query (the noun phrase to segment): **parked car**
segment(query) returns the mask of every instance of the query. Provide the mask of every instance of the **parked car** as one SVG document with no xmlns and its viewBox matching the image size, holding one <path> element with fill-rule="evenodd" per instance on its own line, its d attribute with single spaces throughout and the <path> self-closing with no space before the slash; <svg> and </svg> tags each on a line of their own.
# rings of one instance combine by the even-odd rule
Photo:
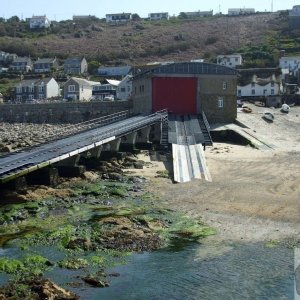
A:
<svg viewBox="0 0 300 300">
<path fill-rule="evenodd" d="M 113 95 L 109 95 L 104 97 L 104 101 L 114 101 L 114 96 Z"/>
</svg>

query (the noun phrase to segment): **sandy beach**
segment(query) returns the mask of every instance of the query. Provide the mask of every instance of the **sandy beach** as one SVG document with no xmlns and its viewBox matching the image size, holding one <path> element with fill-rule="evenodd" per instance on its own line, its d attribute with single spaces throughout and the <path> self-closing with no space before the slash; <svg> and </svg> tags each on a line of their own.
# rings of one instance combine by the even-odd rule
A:
<svg viewBox="0 0 300 300">
<path fill-rule="evenodd" d="M 244 146 L 222 143 L 215 143 L 213 147 L 206 150 L 207 163 L 212 176 L 212 182 L 197 180 L 184 184 L 174 184 L 170 179 L 156 178 L 156 170 L 164 170 L 164 163 L 160 161 L 151 161 L 149 156 L 144 156 L 140 158 L 151 162 L 150 166 L 142 171 L 142 175 L 151 178 L 148 189 L 164 199 L 169 207 L 183 211 L 193 216 L 201 217 L 203 221 L 218 230 L 218 239 L 253 241 L 280 240 L 287 238 L 299 239 L 300 229 L 300 107 L 293 107 L 289 114 L 282 114 L 278 109 L 274 110 L 275 118 L 274 123 L 268 123 L 262 119 L 262 114 L 267 109 L 250 105 L 254 113 L 248 114 L 238 111 L 238 120 L 248 127 L 244 129 L 252 134 L 258 139 L 272 147 L 266 150 L 255 149 L 249 146 Z"/>
</svg>

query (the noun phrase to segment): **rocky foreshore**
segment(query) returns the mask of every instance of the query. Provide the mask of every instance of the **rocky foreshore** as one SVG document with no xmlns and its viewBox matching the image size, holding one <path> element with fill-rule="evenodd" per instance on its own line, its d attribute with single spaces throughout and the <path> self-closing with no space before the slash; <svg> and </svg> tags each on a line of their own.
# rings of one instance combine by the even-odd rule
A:
<svg viewBox="0 0 300 300">
<path fill-rule="evenodd" d="M 65 132 L 70 129 L 70 132 L 75 131 L 75 128 L 71 126 L 66 124 L 60 125 L 40 124 L 22 123 L 13 123 L 15 124 L 7 123 L 0 123 L 0 155 L 8 153 L 15 151 L 41 143 L 45 142 L 47 140 Z"/>
</svg>

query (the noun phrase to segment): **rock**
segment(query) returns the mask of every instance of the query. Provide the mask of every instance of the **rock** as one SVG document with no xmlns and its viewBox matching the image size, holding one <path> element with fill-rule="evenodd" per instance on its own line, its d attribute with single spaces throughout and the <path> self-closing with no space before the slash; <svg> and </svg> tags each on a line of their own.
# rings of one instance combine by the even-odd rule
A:
<svg viewBox="0 0 300 300">
<path fill-rule="evenodd" d="M 102 280 L 99 278 L 89 275 L 85 277 L 82 277 L 82 280 L 88 284 L 94 287 L 99 287 L 103 288 L 105 287 L 109 287 L 109 283 L 106 281 Z"/>
<path fill-rule="evenodd" d="M 67 248 L 70 249 L 77 249 L 77 248 L 85 250 L 90 250 L 92 248 L 92 244 L 90 240 L 88 239 L 81 238 L 77 238 L 77 239 L 72 240 L 68 243 Z"/>
<path fill-rule="evenodd" d="M 103 219 L 98 223 L 101 224 L 112 225 L 116 225 L 122 228 L 126 228 L 127 229 L 131 227 L 132 227 L 132 223 L 128 218 L 124 217 L 108 217 Z"/>
<path fill-rule="evenodd" d="M 137 158 L 130 156 L 128 157 L 127 158 L 126 156 L 125 161 L 129 162 L 133 162 L 131 163 L 136 162 L 139 160 Z"/>
<path fill-rule="evenodd" d="M 47 279 L 45 280 L 35 280 L 31 282 L 29 282 L 29 285 L 34 292 L 38 294 L 40 298 L 38 299 L 49 300 L 76 300 L 80 298 L 77 295 L 72 292 L 66 290 Z"/>
<path fill-rule="evenodd" d="M 121 181 L 123 180 L 123 176 L 122 175 L 118 173 L 112 172 L 113 173 L 108 173 L 108 175 L 109 179 L 114 180 Z"/>
<path fill-rule="evenodd" d="M 91 172 L 87 171 L 83 173 L 82 177 L 87 180 L 91 182 L 94 182 L 98 180 L 99 179 L 99 175 L 93 172 Z"/>
<path fill-rule="evenodd" d="M 131 169 L 135 167 L 134 166 L 132 162 L 124 162 L 123 165 L 123 167 L 127 169 Z"/>
<path fill-rule="evenodd" d="M 133 164 L 135 169 L 143 169 L 144 165 L 142 162 L 138 161 L 139 162 L 134 162 Z"/>
<path fill-rule="evenodd" d="M 120 277 L 120 273 L 114 272 L 111 273 L 107 276 L 112 277 Z"/>
<path fill-rule="evenodd" d="M 0 152 L 5 153 L 11 153 L 13 151 L 13 147 L 10 145 L 7 145 L 3 146 L 0 150 Z"/>
</svg>

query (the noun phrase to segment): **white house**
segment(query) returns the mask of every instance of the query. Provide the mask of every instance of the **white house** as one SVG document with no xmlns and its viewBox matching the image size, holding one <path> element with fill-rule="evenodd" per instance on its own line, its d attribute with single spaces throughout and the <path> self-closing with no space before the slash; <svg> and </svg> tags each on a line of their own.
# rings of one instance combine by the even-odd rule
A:
<svg viewBox="0 0 300 300">
<path fill-rule="evenodd" d="M 89 81 L 85 79 L 73 77 L 71 77 L 64 85 L 64 98 L 76 101 L 90 101 L 92 97 L 93 90 L 93 86 L 99 84 L 98 82 Z"/>
<path fill-rule="evenodd" d="M 132 67 L 130 66 L 119 66 L 115 67 L 102 67 L 98 68 L 98 75 L 109 77 L 122 76 L 126 76 L 130 71 Z"/>
<path fill-rule="evenodd" d="M 148 15 L 150 20 L 152 21 L 163 20 L 167 20 L 169 19 L 169 15 L 168 12 L 163 12 L 161 13 L 149 13 L 149 15 Z"/>
<path fill-rule="evenodd" d="M 235 54 L 231 55 L 218 55 L 217 58 L 217 64 L 233 68 L 236 68 L 236 66 L 242 65 L 242 56 L 239 54 Z"/>
<path fill-rule="evenodd" d="M 117 88 L 117 99 L 122 100 L 129 100 L 132 94 L 132 75 L 127 75 L 127 76 L 123 78 L 123 79 L 119 84 Z"/>
<path fill-rule="evenodd" d="M 43 16 L 34 16 L 30 19 L 29 23 L 30 29 L 45 28 L 49 28 L 51 24 L 51 22 L 45 15 Z"/>
<path fill-rule="evenodd" d="M 230 16 L 245 15 L 249 14 L 253 14 L 255 13 L 255 9 L 253 8 L 229 8 L 228 11 L 228 15 Z"/>
<path fill-rule="evenodd" d="M 19 101 L 31 101 L 35 99 L 39 99 L 40 100 L 45 99 L 49 99 L 57 97 L 60 95 L 60 90 L 59 85 L 54 78 L 42 78 L 44 79 L 39 79 L 23 80 L 20 82 L 15 86 L 15 99 Z"/>
<path fill-rule="evenodd" d="M 245 97 L 259 97 L 276 96 L 280 95 L 282 89 L 281 80 L 274 75 L 268 78 L 258 78 L 255 74 L 250 82 L 244 85 L 238 85 L 237 88 L 237 96 L 242 98 Z"/>
<path fill-rule="evenodd" d="M 284 56 L 279 59 L 279 65 L 281 69 L 288 69 L 290 73 L 291 71 L 295 77 L 296 75 L 297 77 L 298 70 L 299 72 L 300 64 L 300 56 L 292 56 L 290 57 Z"/>
<path fill-rule="evenodd" d="M 294 6 L 293 6 L 292 10 L 289 11 L 289 16 L 292 17 L 299 17 L 300 15 L 300 5 L 296 5 Z"/>
<path fill-rule="evenodd" d="M 132 14 L 130 13 L 119 13 L 115 14 L 106 14 L 106 21 L 107 23 L 111 23 L 126 22 L 131 20 L 132 16 Z"/>
<path fill-rule="evenodd" d="M 190 19 L 194 18 L 205 17 L 209 17 L 213 16 L 213 10 L 209 11 L 203 11 L 187 12 L 182 12 L 182 14 L 183 14 L 188 18 L 192 18 Z"/>
</svg>

